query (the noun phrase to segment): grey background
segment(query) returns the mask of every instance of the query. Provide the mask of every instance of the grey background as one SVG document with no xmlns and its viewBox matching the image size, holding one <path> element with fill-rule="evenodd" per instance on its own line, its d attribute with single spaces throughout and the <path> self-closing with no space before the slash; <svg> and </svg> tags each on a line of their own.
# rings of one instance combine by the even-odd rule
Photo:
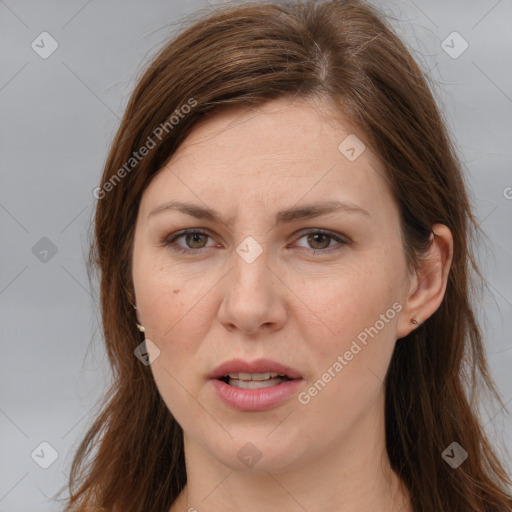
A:
<svg viewBox="0 0 512 512">
<path fill-rule="evenodd" d="M 0 300 L 2 342 L 0 408 L 0 512 L 51 511 L 60 507 L 48 500 L 65 482 L 74 450 L 91 422 L 91 410 L 110 378 L 98 328 L 96 287 L 89 285 L 85 265 L 89 226 L 95 200 L 91 191 L 97 186 L 108 149 L 141 65 L 178 27 L 181 16 L 207 4 L 201 1 L 42 1 L 0 0 L 0 138 L 1 160 L 0 218 L 1 233 Z M 478 246 L 487 286 L 478 311 L 484 323 L 490 366 L 505 403 L 512 405 L 512 274 L 509 267 L 512 253 L 512 178 L 512 57 L 512 0 L 457 1 L 453 0 L 374 2 L 398 18 L 393 23 L 424 69 L 429 69 L 450 130 L 467 170 L 467 177 L 479 223 L 489 237 Z M 512 448 L 512 419 L 491 403 L 482 412 L 488 434 L 502 442 L 497 445 L 510 469 Z M 44 60 L 30 46 L 44 30 L 50 33 L 60 46 L 51 56 Z M 455 30 L 468 42 L 469 48 L 455 60 L 443 50 L 442 41 Z M 47 469 L 42 469 L 30 455 L 45 440 L 58 452 L 58 459 Z M 453 52 L 461 48 L 461 40 L 446 40 Z M 39 460 L 48 460 L 49 452 L 39 448 Z"/>
</svg>

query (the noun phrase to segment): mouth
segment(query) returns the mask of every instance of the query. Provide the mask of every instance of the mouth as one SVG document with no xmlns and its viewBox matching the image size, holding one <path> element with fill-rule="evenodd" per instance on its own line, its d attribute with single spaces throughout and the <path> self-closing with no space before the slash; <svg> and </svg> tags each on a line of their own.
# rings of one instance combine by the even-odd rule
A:
<svg viewBox="0 0 512 512">
<path fill-rule="evenodd" d="M 290 367 L 269 359 L 259 359 L 251 362 L 235 359 L 222 364 L 210 373 L 208 377 L 221 400 L 229 407 L 243 411 L 261 411 L 276 407 L 290 399 L 302 385 L 303 379 L 298 371 Z"/>
<path fill-rule="evenodd" d="M 243 389 L 261 389 L 281 384 L 292 380 L 291 378 L 285 375 L 272 372 L 258 373 L 246 373 L 241 372 L 237 373 L 231 373 L 218 379 L 231 386 Z"/>
<path fill-rule="evenodd" d="M 230 385 L 237 387 L 244 387 L 248 382 L 249 386 L 267 387 L 281 383 L 290 380 L 302 378 L 302 375 L 295 369 L 273 360 L 267 359 L 259 359 L 252 361 L 245 361 L 241 359 L 234 359 L 221 364 L 207 376 L 211 379 L 218 379 Z"/>
</svg>

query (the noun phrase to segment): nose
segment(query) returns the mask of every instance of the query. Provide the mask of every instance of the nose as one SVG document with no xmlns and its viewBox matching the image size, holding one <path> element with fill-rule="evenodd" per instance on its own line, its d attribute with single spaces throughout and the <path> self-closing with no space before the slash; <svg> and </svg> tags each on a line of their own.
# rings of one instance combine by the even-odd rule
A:
<svg viewBox="0 0 512 512">
<path fill-rule="evenodd" d="M 244 333 L 250 335 L 261 333 L 267 335 L 283 328 L 286 322 L 287 314 L 284 298 L 285 286 L 277 276 L 277 272 L 269 267 L 265 250 L 255 261 L 248 263 L 235 252 L 234 256 L 234 267 L 226 276 L 223 300 L 219 309 L 218 316 L 220 322 L 229 332 L 238 329 Z"/>
</svg>

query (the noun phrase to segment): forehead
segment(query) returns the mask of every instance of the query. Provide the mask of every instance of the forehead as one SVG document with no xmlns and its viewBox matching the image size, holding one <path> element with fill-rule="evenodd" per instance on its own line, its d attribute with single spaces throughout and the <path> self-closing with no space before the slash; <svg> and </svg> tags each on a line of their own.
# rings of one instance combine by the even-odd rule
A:
<svg viewBox="0 0 512 512">
<path fill-rule="evenodd" d="M 346 157 L 347 139 L 352 146 L 363 137 L 352 124 L 344 120 L 341 113 L 334 112 L 332 105 L 318 100 L 290 99 L 283 98 L 255 107 L 233 107 L 225 108 L 197 124 L 166 165 L 151 182 L 143 197 L 143 205 L 149 202 L 153 208 L 156 202 L 174 199 L 199 201 L 214 207 L 213 202 L 238 204 L 242 206 L 272 210 L 274 204 L 289 206 L 302 200 L 337 199 L 379 208 L 392 200 L 385 171 L 376 155 L 367 147 L 354 159 Z M 363 146 L 356 146 L 355 151 L 360 152 Z"/>
<path fill-rule="evenodd" d="M 171 164 L 179 159 L 192 156 L 203 157 L 213 153 L 224 161 L 230 159 L 234 162 L 241 158 L 245 161 L 258 159 L 265 163 L 281 162 L 312 161 L 330 157 L 335 163 L 339 158 L 338 145 L 349 135 L 357 131 L 347 119 L 327 101 L 310 98 L 280 98 L 255 107 L 224 107 L 213 115 L 197 124 L 173 156 Z"/>
</svg>

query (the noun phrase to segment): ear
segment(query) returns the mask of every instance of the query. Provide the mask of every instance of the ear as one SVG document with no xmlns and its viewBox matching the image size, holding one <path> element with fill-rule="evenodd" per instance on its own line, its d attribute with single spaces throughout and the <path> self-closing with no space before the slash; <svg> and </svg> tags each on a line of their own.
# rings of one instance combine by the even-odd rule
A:
<svg viewBox="0 0 512 512">
<path fill-rule="evenodd" d="M 439 307 L 444 297 L 453 254 L 453 237 L 448 227 L 442 224 L 436 224 L 432 227 L 431 244 L 426 254 L 421 255 L 419 266 L 410 283 L 406 299 L 400 317 L 397 333 L 397 338 L 405 337 L 420 324 L 425 322 Z M 417 324 L 411 321 L 416 320 Z"/>
</svg>

